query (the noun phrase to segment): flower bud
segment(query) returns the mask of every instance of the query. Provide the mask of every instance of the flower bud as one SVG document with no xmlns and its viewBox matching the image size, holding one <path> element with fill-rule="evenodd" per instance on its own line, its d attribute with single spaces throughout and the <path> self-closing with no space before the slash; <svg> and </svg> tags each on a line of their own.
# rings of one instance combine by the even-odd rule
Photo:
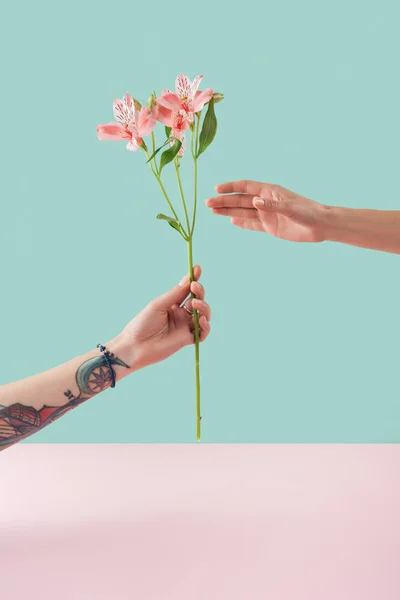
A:
<svg viewBox="0 0 400 600">
<path fill-rule="evenodd" d="M 151 94 L 148 99 L 148 106 L 150 111 L 151 111 L 155 103 L 156 99 L 154 94 Z"/>
<path fill-rule="evenodd" d="M 214 103 L 217 103 L 223 100 L 224 99 L 224 95 L 221 93 L 215 92 L 213 95 Z"/>
<path fill-rule="evenodd" d="M 133 98 L 134 105 L 137 111 L 140 111 L 142 107 L 141 103 L 137 100 L 138 99 Z"/>
</svg>

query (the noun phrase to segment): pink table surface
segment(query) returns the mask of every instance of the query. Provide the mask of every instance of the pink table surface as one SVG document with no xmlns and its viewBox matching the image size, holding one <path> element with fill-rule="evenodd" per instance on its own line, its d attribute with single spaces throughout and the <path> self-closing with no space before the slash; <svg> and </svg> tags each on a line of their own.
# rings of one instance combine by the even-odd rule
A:
<svg viewBox="0 0 400 600">
<path fill-rule="evenodd" d="M 0 599 L 83 600 L 334 600 L 397 600 L 400 596 L 400 446 L 297 446 L 121 445 L 21 445 L 0 454 Z"/>
</svg>

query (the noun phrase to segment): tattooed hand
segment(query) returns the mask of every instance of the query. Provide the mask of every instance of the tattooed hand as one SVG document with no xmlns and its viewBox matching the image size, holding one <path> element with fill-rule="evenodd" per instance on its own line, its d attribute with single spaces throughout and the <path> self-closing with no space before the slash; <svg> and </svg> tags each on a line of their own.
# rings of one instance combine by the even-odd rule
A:
<svg viewBox="0 0 400 600">
<path fill-rule="evenodd" d="M 197 281 L 201 274 L 201 268 L 197 265 L 194 269 L 195 281 L 190 284 L 188 275 L 176 286 L 171 290 L 150 303 L 123 331 L 121 335 L 125 343 L 129 346 L 131 357 L 130 363 L 134 369 L 143 367 L 164 360 L 185 346 L 194 343 L 194 335 L 193 308 L 199 312 L 200 341 L 204 341 L 210 332 L 210 325 L 211 311 L 209 306 L 204 300 L 205 293 L 202 285 Z M 197 298 L 185 300 L 189 295 L 191 291 Z"/>
<path fill-rule="evenodd" d="M 204 300 L 204 288 L 197 282 L 201 273 L 200 267 L 196 266 L 194 270 L 195 281 L 190 284 L 188 275 L 174 288 L 149 304 L 118 336 L 106 344 L 107 358 L 97 349 L 44 373 L 0 387 L 0 450 L 4 449 L 42 429 L 90 398 L 110 387 L 114 380 L 118 381 L 134 371 L 165 359 L 185 346 L 194 343 L 194 335 L 193 308 L 198 311 L 201 331 L 200 340 L 203 341 L 209 335 L 210 307 Z M 188 297 L 191 292 L 197 297 L 193 300 Z"/>
</svg>

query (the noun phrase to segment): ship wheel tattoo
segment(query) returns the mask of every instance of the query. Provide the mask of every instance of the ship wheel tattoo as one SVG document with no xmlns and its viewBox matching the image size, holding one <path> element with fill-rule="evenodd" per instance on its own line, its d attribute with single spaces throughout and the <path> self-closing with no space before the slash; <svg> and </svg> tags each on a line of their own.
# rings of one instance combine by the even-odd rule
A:
<svg viewBox="0 0 400 600">
<path fill-rule="evenodd" d="M 79 399 L 92 396 L 102 391 L 111 385 L 112 381 L 112 375 L 103 356 L 98 356 L 85 361 L 78 370 L 76 376 L 76 381 L 78 388 L 80 391 Z M 111 365 L 119 365 L 129 369 L 129 366 L 110 352 L 108 356 Z"/>
</svg>

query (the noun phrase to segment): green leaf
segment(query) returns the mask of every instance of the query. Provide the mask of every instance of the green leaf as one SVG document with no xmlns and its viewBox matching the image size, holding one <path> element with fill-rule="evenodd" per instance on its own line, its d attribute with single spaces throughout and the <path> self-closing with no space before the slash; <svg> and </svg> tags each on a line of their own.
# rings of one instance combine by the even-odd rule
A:
<svg viewBox="0 0 400 600">
<path fill-rule="evenodd" d="M 205 117 L 200 135 L 199 144 L 199 148 L 197 158 L 205 151 L 212 142 L 216 134 L 217 128 L 217 120 L 215 115 L 214 106 L 214 100 L 212 97 L 208 105 L 208 109 Z"/>
<path fill-rule="evenodd" d="M 167 138 L 170 138 L 171 133 L 172 129 L 173 128 L 165 126 L 165 130 Z"/>
<path fill-rule="evenodd" d="M 166 215 L 162 214 L 158 214 L 156 218 L 160 220 L 164 220 L 168 222 L 170 226 L 176 230 L 180 233 L 182 233 L 182 231 L 180 223 L 175 219 Z"/>
<path fill-rule="evenodd" d="M 150 162 L 159 152 L 165 145 L 171 141 L 171 139 L 167 139 L 164 143 L 164 144 L 154 151 L 152 155 L 150 157 L 146 162 L 146 164 Z"/>
<path fill-rule="evenodd" d="M 161 155 L 160 166 L 160 173 L 165 165 L 173 161 L 180 149 L 182 144 L 181 141 L 174 138 L 170 139 L 175 139 L 175 143 L 167 150 Z"/>
</svg>

